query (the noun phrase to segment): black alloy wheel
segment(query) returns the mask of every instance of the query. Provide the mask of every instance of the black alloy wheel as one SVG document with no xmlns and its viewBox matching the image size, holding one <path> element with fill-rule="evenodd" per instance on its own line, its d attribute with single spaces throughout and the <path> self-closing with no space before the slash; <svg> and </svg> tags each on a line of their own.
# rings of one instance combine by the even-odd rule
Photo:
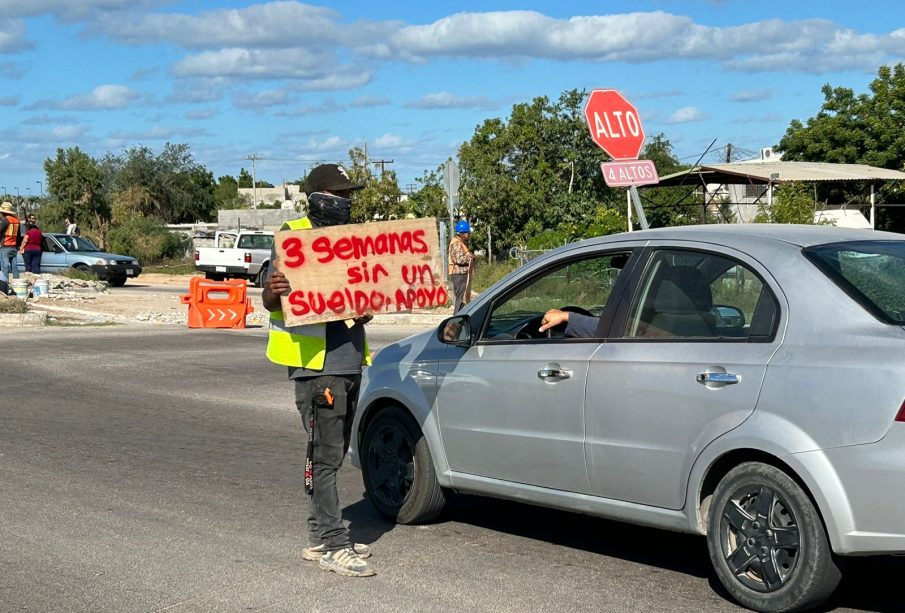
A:
<svg viewBox="0 0 905 613">
<path fill-rule="evenodd" d="M 368 465 L 373 495 L 383 507 L 396 509 L 401 508 L 413 486 L 414 474 L 414 444 L 400 423 L 384 420 L 373 433 L 366 460 Z"/>
<path fill-rule="evenodd" d="M 730 594 L 743 605 L 756 611 L 774 613 L 806 610 L 820 604 L 832 594 L 841 579 L 840 563 L 833 555 L 822 519 L 810 497 L 798 483 L 778 467 L 758 462 L 746 462 L 732 469 L 719 483 L 711 501 L 707 539 L 710 558 L 719 579 Z"/>
<path fill-rule="evenodd" d="M 399 407 L 387 407 L 380 410 L 367 426 L 360 447 L 363 479 L 367 497 L 382 516 L 401 524 L 409 524 L 430 521 L 442 511 L 446 500 L 443 490 L 438 482 L 431 452 L 426 440 L 417 423 L 409 412 Z"/>
<path fill-rule="evenodd" d="M 720 524 L 720 539 L 727 565 L 739 581 L 748 588 L 760 592 L 774 592 L 788 582 L 797 565 L 800 546 L 800 536 L 798 527 L 789 505 L 776 490 L 765 485 L 758 486 L 753 484 L 736 491 L 725 505 Z"/>
</svg>

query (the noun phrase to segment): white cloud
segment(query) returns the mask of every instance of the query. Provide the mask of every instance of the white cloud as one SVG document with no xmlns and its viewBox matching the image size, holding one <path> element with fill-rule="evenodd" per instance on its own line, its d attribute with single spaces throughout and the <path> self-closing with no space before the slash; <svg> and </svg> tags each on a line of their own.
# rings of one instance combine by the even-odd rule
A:
<svg viewBox="0 0 905 613">
<path fill-rule="evenodd" d="M 667 118 L 666 123 L 671 124 L 676 124 L 703 121 L 709 118 L 709 114 L 705 113 L 695 106 L 689 106 L 678 109 Z"/>
<path fill-rule="evenodd" d="M 382 148 L 387 149 L 397 149 L 410 144 L 410 141 L 399 135 L 387 133 L 377 138 L 372 144 L 373 147 L 378 149 Z"/>
<path fill-rule="evenodd" d="M 328 99 L 316 105 L 305 105 L 292 110 L 281 111 L 274 114 L 285 117 L 292 117 L 312 115 L 319 115 L 335 113 L 345 110 L 343 106 L 339 104 L 334 100 Z"/>
<path fill-rule="evenodd" d="M 31 17 L 45 15 L 49 15 L 65 21 L 72 21 L 98 15 L 105 12 L 134 7 L 137 4 L 150 4 L 146 1 L 137 3 L 133 0 L 30 0 L 26 1 L 18 0 L 0 0 L 0 17 Z"/>
<path fill-rule="evenodd" d="M 349 106 L 355 108 L 366 108 L 389 105 L 391 101 L 387 98 L 368 95 L 364 95 L 352 101 Z"/>
<path fill-rule="evenodd" d="M 142 131 L 123 131 L 111 133 L 110 138 L 123 141 L 130 142 L 154 140 L 168 140 L 178 137 L 196 137 L 206 135 L 207 131 L 201 128 L 174 127 L 154 126 Z"/>
<path fill-rule="evenodd" d="M 295 50 L 265 50 L 234 48 L 228 48 L 215 51 L 208 51 L 186 57 L 173 65 L 173 73 L 179 77 L 211 77 L 256 78 L 322 78 L 330 73 L 332 66 L 326 56 L 299 49 Z"/>
<path fill-rule="evenodd" d="M 261 109 L 288 104 L 291 100 L 288 94 L 285 90 L 268 90 L 253 93 L 249 92 L 239 92 L 233 96 L 233 105 L 238 108 L 251 109 Z"/>
<path fill-rule="evenodd" d="M 15 95 L 0 97 L 0 106 L 5 106 L 14 107 L 18 105 L 19 101 L 19 96 Z"/>
<path fill-rule="evenodd" d="M 195 121 L 209 119 L 217 115 L 217 111 L 214 109 L 200 109 L 200 110 L 187 111 L 184 115 L 186 119 Z"/>
<path fill-rule="evenodd" d="M 745 90 L 736 92 L 729 97 L 730 101 L 742 103 L 756 102 L 768 99 L 774 95 L 771 89 L 757 89 L 755 90 Z"/>
<path fill-rule="evenodd" d="M 120 85 L 103 85 L 97 87 L 89 93 L 70 96 L 60 101 L 46 100 L 40 100 L 30 105 L 28 109 L 47 108 L 66 110 L 110 110 L 123 108 L 139 98 L 139 94 L 126 86 Z"/>
<path fill-rule="evenodd" d="M 0 20 L 0 53 L 14 53 L 22 51 L 24 49 L 33 47 L 33 44 L 27 41 L 25 37 L 26 30 L 24 21 L 19 19 Z"/>
<path fill-rule="evenodd" d="M 499 107 L 499 103 L 483 96 L 479 97 L 467 97 L 459 96 L 446 92 L 439 92 L 426 95 L 419 99 L 405 103 L 404 107 L 424 110 L 437 109 L 494 109 Z"/>
<path fill-rule="evenodd" d="M 360 88 L 370 83 L 373 77 L 373 73 L 369 71 L 360 71 L 354 67 L 338 67 L 337 72 L 323 77 L 307 80 L 300 83 L 298 88 L 303 91 L 324 91 L 347 90 Z"/>
<path fill-rule="evenodd" d="M 697 25 L 691 18 L 658 11 L 609 15 L 577 16 L 559 20 L 530 10 L 479 13 L 457 13 L 429 24 L 403 27 L 388 40 L 387 55 L 413 60 L 442 56 L 491 58 L 647 62 L 676 58 L 717 60 L 736 70 L 824 71 L 834 67 L 876 67 L 878 58 L 897 58 L 905 54 L 905 35 L 901 29 L 886 35 L 861 34 L 823 19 L 814 19 L 784 22 L 774 19 L 727 27 Z"/>
</svg>

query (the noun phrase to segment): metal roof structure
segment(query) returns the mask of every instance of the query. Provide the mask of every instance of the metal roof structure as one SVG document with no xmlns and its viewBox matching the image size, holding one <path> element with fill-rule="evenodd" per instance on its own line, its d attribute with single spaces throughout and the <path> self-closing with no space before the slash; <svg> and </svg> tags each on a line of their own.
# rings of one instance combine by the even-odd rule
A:
<svg viewBox="0 0 905 613">
<path fill-rule="evenodd" d="M 681 184 L 690 185 L 697 183 L 714 184 L 779 184 L 789 182 L 845 181 L 856 181 L 873 182 L 893 180 L 905 180 L 905 172 L 859 164 L 841 164 L 817 162 L 765 161 L 703 165 L 661 177 L 659 183 L 638 187 L 643 188 L 676 186 Z"/>
</svg>

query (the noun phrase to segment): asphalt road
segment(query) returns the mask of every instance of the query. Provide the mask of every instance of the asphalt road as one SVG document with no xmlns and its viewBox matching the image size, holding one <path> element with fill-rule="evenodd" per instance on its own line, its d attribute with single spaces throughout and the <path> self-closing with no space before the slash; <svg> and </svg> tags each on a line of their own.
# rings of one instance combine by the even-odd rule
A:
<svg viewBox="0 0 905 613">
<path fill-rule="evenodd" d="M 301 426 L 283 370 L 263 359 L 264 330 L 225 331 L 146 326 L 142 327 L 60 328 L 0 332 L 4 356 L 0 375 L 0 611 L 258 611 L 580 611 L 736 611 L 715 582 L 703 539 L 518 504 L 477 498 L 460 498 L 438 523 L 417 527 L 395 526 L 381 520 L 364 499 L 359 471 L 347 465 L 340 474 L 341 497 L 356 540 L 373 544 L 376 578 L 342 578 L 301 559 L 304 510 Z M 901 582 L 905 558 L 851 560 L 844 584 L 826 610 L 905 611 Z M 392 326 L 372 327 L 371 340 L 377 347 L 408 330 Z"/>
</svg>

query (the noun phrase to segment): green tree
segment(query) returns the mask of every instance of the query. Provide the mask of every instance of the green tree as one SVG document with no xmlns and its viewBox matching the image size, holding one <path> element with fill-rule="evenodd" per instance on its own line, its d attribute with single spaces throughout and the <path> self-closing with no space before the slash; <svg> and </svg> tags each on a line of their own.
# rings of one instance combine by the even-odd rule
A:
<svg viewBox="0 0 905 613">
<path fill-rule="evenodd" d="M 564 92 L 555 103 L 546 97 L 539 97 L 529 102 L 514 105 L 507 119 L 494 118 L 486 120 L 477 127 L 470 141 L 461 146 L 459 156 L 461 177 L 460 208 L 471 221 L 477 222 L 473 240 L 484 245 L 488 231 L 492 234 L 494 247 L 503 253 L 516 245 L 525 244 L 536 235 L 553 232 L 538 240 L 571 240 L 583 236 L 587 227 L 593 223 L 599 207 L 620 208 L 624 206 L 623 192 L 607 188 L 598 165 L 606 156 L 591 140 L 582 111 L 586 92 L 572 90 Z"/>
<path fill-rule="evenodd" d="M 247 208 L 247 202 L 238 195 L 238 181 L 230 175 L 225 175 L 218 178 L 213 195 L 215 205 L 219 209 L 236 209 Z"/>
<path fill-rule="evenodd" d="M 260 180 L 254 181 L 252 176 L 245 168 L 241 168 L 238 180 L 238 188 L 252 188 L 254 184 L 257 187 L 271 188 L 275 185 L 266 181 Z"/>
<path fill-rule="evenodd" d="M 402 193 L 399 188 L 395 172 L 387 170 L 381 176 L 377 176 L 373 173 L 362 149 L 355 147 L 349 151 L 349 157 L 351 164 L 346 168 L 350 178 L 356 184 L 365 185 L 363 189 L 357 191 L 353 199 L 352 221 L 356 223 L 378 220 L 385 220 L 403 218 L 407 212 L 401 199 Z"/>
<path fill-rule="evenodd" d="M 409 197 L 409 212 L 418 218 L 433 217 L 443 220 L 449 217 L 445 199 L 445 193 L 442 183 L 442 166 L 435 171 L 424 171 L 421 177 L 415 179 L 417 188 Z"/>
<path fill-rule="evenodd" d="M 776 148 L 782 152 L 784 160 L 866 164 L 898 170 L 905 170 L 905 131 L 901 122 L 905 114 L 905 65 L 899 63 L 892 66 L 881 66 L 867 93 L 856 94 L 852 89 L 825 84 L 822 89 L 824 101 L 818 113 L 804 122 L 797 119 L 792 121 Z M 820 184 L 816 187 L 819 201 L 839 202 L 866 201 L 865 187 L 861 185 Z M 905 209 L 879 207 L 877 227 L 905 233 Z M 877 193 L 877 203 L 900 202 L 905 193 L 905 186 L 900 182 L 889 182 L 882 185 Z"/>
<path fill-rule="evenodd" d="M 646 216 L 651 227 L 658 227 L 695 224 L 700 222 L 701 205 L 690 201 L 693 184 L 674 188 L 645 189 L 640 191 Z M 644 147 L 640 157 L 654 162 L 658 175 L 663 176 L 687 169 L 687 165 L 682 165 L 674 156 L 672 144 L 664 134 L 660 133 L 650 138 Z"/>
<path fill-rule="evenodd" d="M 103 246 L 105 242 L 110 220 L 110 210 L 105 187 L 106 178 L 99 162 L 76 147 L 64 149 L 58 148 L 55 158 L 47 158 L 44 163 L 46 178 L 46 189 L 50 199 L 41 211 L 47 223 L 60 224 L 65 217 L 73 218 L 97 239 Z"/>
<path fill-rule="evenodd" d="M 756 223 L 808 224 L 814 224 L 815 203 L 811 188 L 808 184 L 801 182 L 790 182 L 778 186 L 770 207 L 763 206 L 754 219 Z"/>
<path fill-rule="evenodd" d="M 214 193 L 215 186 L 212 173 L 195 161 L 186 144 L 166 143 L 162 152 L 156 156 L 151 149 L 145 146 L 136 146 L 129 148 L 120 156 L 107 155 L 103 163 L 110 177 L 110 188 L 114 198 L 119 202 L 131 199 L 134 215 L 153 216 L 166 223 L 188 223 L 213 219 L 216 208 Z M 145 194 L 140 198 L 131 198 L 128 194 Z"/>
</svg>

